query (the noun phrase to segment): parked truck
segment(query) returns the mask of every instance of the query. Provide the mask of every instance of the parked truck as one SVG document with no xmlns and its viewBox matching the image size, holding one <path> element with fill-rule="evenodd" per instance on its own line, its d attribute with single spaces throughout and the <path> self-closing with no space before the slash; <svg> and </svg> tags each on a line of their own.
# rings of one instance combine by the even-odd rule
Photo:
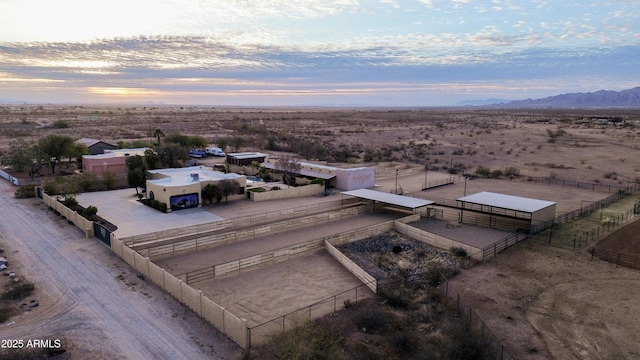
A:
<svg viewBox="0 0 640 360">
<path fill-rule="evenodd" d="M 205 151 L 207 155 L 220 156 L 224 157 L 225 155 L 224 151 L 221 148 L 217 147 L 207 147 L 205 150 Z"/>
</svg>

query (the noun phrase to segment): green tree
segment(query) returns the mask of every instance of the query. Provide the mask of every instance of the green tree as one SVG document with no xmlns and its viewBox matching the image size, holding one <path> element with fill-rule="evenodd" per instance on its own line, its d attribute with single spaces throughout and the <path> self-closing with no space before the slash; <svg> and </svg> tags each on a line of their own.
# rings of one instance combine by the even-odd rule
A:
<svg viewBox="0 0 640 360">
<path fill-rule="evenodd" d="M 161 144 L 160 142 L 160 138 L 165 136 L 164 132 L 160 129 L 158 128 L 156 129 L 155 129 L 153 133 L 153 137 L 157 138 L 157 145 L 159 148 Z"/>
<path fill-rule="evenodd" d="M 16 172 L 21 172 L 31 165 L 34 160 L 34 149 L 33 145 L 28 143 L 22 138 L 18 138 L 18 139 L 11 142 L 8 154 L 4 156 L 2 160 L 3 164 L 11 166 Z"/>
<path fill-rule="evenodd" d="M 89 153 L 88 147 L 84 144 L 75 141 L 72 147 L 72 154 L 71 156 L 75 158 L 77 163 L 78 168 L 82 168 L 82 156 L 84 155 L 88 155 Z"/>
<path fill-rule="evenodd" d="M 234 151 L 237 151 L 243 146 L 244 142 L 244 138 L 240 136 L 235 136 L 231 139 L 231 143 L 234 149 Z"/>
<path fill-rule="evenodd" d="M 191 148 L 197 148 L 202 149 L 208 146 L 208 142 L 204 137 L 200 136 L 190 136 L 188 142 L 188 146 Z"/>
<path fill-rule="evenodd" d="M 298 142 L 296 146 L 296 150 L 298 154 L 302 155 L 305 159 L 309 160 L 314 154 L 314 144 L 306 140 L 301 140 L 303 141 Z"/>
<path fill-rule="evenodd" d="M 277 137 L 273 135 L 269 135 L 267 138 L 267 140 L 266 149 L 269 150 L 275 151 L 279 150 L 277 143 Z"/>
<path fill-rule="evenodd" d="M 179 160 L 186 160 L 189 158 L 187 149 L 175 143 L 167 143 L 158 149 L 158 153 L 161 162 L 163 166 L 172 167 L 176 167 Z"/>
<path fill-rule="evenodd" d="M 235 180 L 223 180 L 219 182 L 219 187 L 222 194 L 225 198 L 225 203 L 229 204 L 228 203 L 228 196 L 237 192 L 239 185 Z"/>
<path fill-rule="evenodd" d="M 139 196 L 138 187 L 144 187 L 146 183 L 146 173 L 147 169 L 142 157 L 138 155 L 127 157 L 126 161 L 126 165 L 128 170 L 127 175 L 127 182 L 129 187 L 135 187 L 137 196 L 138 194 Z"/>
<path fill-rule="evenodd" d="M 178 144 L 183 147 L 188 148 L 190 139 L 189 136 L 178 133 L 171 133 L 165 137 L 165 141 L 168 143 L 173 143 Z"/>
<path fill-rule="evenodd" d="M 229 144 L 229 142 L 227 138 L 218 138 L 217 140 L 216 138 L 216 143 L 218 147 L 220 147 L 224 152 L 225 150 Z"/>
<path fill-rule="evenodd" d="M 156 169 L 158 168 L 160 163 L 160 159 L 157 153 L 151 149 L 147 149 L 144 153 L 145 159 L 145 163 L 147 167 L 147 169 L 151 170 Z"/>
<path fill-rule="evenodd" d="M 45 154 L 50 163 L 52 172 L 55 173 L 55 167 L 57 162 L 64 157 L 68 157 L 73 156 L 74 141 L 71 137 L 63 135 L 51 134 L 43 138 L 39 138 L 37 147 L 40 153 Z"/>
<path fill-rule="evenodd" d="M 325 148 L 322 144 L 316 144 L 315 147 L 314 152 L 315 150 L 315 158 L 319 160 L 325 160 L 327 156 L 327 152 Z"/>
<path fill-rule="evenodd" d="M 216 199 L 216 203 L 219 203 L 222 197 L 222 194 L 220 189 L 216 185 L 212 184 L 207 184 L 202 190 L 202 192 L 201 192 L 203 200 L 207 201 L 213 205 L 213 201 L 214 197 Z"/>
</svg>

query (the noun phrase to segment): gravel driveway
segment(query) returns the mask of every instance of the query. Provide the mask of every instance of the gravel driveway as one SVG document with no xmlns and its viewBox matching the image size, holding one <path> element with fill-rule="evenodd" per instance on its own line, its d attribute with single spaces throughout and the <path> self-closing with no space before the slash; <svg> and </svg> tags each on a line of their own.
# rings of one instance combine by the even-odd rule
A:
<svg viewBox="0 0 640 360">
<path fill-rule="evenodd" d="M 8 322 L 0 325 L 1 339 L 21 339 L 26 342 L 33 339 L 61 339 L 63 348 L 67 350 L 64 358 L 146 359 L 236 359 L 242 350 L 211 326 L 147 280 L 139 278 L 126 264 L 95 239 L 85 239 L 83 233 L 56 215 L 39 201 L 15 199 L 12 194 L 17 189 L 5 181 L 0 181 L 0 246 L 5 248 L 4 256 L 9 259 L 12 271 L 36 283 L 36 293 L 31 297 L 39 302 L 39 307 L 14 317 Z M 20 356 L 20 350 L 9 350 L 11 355 Z M 0 349 L 0 358 L 7 356 L 7 350 Z"/>
</svg>

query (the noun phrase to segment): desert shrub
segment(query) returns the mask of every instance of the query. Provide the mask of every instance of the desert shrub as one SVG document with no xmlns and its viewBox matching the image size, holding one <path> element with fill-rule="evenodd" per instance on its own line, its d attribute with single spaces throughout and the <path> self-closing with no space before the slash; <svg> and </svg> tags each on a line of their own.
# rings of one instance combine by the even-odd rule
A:
<svg viewBox="0 0 640 360">
<path fill-rule="evenodd" d="M 273 191 L 276 190 L 280 190 L 282 189 L 278 186 L 275 186 L 271 187 L 272 192 Z"/>
<path fill-rule="evenodd" d="M 347 358 L 342 348 L 343 338 L 334 331 L 328 326 L 322 323 L 308 323 L 284 332 L 280 332 L 270 340 L 272 344 L 276 344 L 277 348 L 273 349 L 274 353 L 274 358 L 279 359 L 336 359 L 338 360 Z"/>
<path fill-rule="evenodd" d="M 266 190 L 265 189 L 260 187 L 261 188 L 251 188 L 246 191 L 253 192 L 266 192 Z"/>
<path fill-rule="evenodd" d="M 35 190 L 33 186 L 29 185 L 23 185 L 25 186 L 20 186 L 15 192 L 15 197 L 18 198 L 31 198 L 35 197 Z"/>
<path fill-rule="evenodd" d="M 61 129 L 65 128 L 69 128 L 70 126 L 68 122 L 63 120 L 57 120 L 52 124 L 53 128 Z"/>
<path fill-rule="evenodd" d="M 408 309 L 411 304 L 407 291 L 403 288 L 391 288 L 387 286 L 383 286 L 378 289 L 379 294 L 389 306 L 398 309 Z"/>
<path fill-rule="evenodd" d="M 116 187 L 117 179 L 115 174 L 107 171 L 103 173 L 103 184 L 105 189 L 110 190 L 114 189 Z"/>
<path fill-rule="evenodd" d="M 77 177 L 77 180 L 78 184 L 82 191 L 86 191 L 93 187 L 95 183 L 95 177 L 93 174 L 89 173 L 83 173 Z"/>
<path fill-rule="evenodd" d="M 390 322 L 390 318 L 384 309 L 379 306 L 375 306 L 373 307 L 369 307 L 361 308 L 357 309 L 352 319 L 359 329 L 362 329 L 368 333 L 376 333 L 382 331 L 386 324 Z"/>
<path fill-rule="evenodd" d="M 0 306 L 0 324 L 5 322 L 10 319 L 10 318 L 13 313 L 13 309 L 9 306 Z"/>
<path fill-rule="evenodd" d="M 466 329 L 461 325 L 450 337 L 451 341 L 449 342 L 444 350 L 444 358 L 457 359 L 463 360 L 482 359 L 489 358 L 489 347 L 486 341 L 483 341 L 481 337 Z"/>
<path fill-rule="evenodd" d="M 456 247 L 451 247 L 449 252 L 455 256 L 461 257 L 465 257 L 467 256 L 467 252 L 464 248 Z"/>
<path fill-rule="evenodd" d="M 12 284 L 4 291 L 0 297 L 3 300 L 14 300 L 21 299 L 27 297 L 31 295 L 35 289 L 35 285 L 30 282 L 18 282 Z"/>
<path fill-rule="evenodd" d="M 509 167 L 505 169 L 504 174 L 506 176 L 510 178 L 512 178 L 520 176 L 520 172 L 518 168 L 513 167 Z"/>
<path fill-rule="evenodd" d="M 67 207 L 70 208 L 76 207 L 78 204 L 78 202 L 74 195 L 66 195 L 62 203 Z"/>
<path fill-rule="evenodd" d="M 311 181 L 311 184 L 317 184 L 324 185 L 325 181 L 323 179 L 319 178 L 316 178 Z"/>
<path fill-rule="evenodd" d="M 482 166 L 478 166 L 475 171 L 475 175 L 476 174 L 480 176 L 489 177 L 490 173 L 491 175 L 491 170 L 487 167 Z"/>
<path fill-rule="evenodd" d="M 403 329 L 403 330 L 396 332 L 390 336 L 389 340 L 389 344 L 392 352 L 396 353 L 399 357 L 405 359 L 412 358 L 419 353 L 420 345 L 420 340 L 416 334 L 409 329 Z"/>
<path fill-rule="evenodd" d="M 489 176 L 491 178 L 500 178 L 503 174 L 502 170 L 492 170 Z"/>
<path fill-rule="evenodd" d="M 438 286 L 443 279 L 443 276 L 449 276 L 453 271 L 446 267 L 442 264 L 438 262 L 431 262 L 423 268 L 423 275 L 425 279 L 431 286 Z"/>
</svg>

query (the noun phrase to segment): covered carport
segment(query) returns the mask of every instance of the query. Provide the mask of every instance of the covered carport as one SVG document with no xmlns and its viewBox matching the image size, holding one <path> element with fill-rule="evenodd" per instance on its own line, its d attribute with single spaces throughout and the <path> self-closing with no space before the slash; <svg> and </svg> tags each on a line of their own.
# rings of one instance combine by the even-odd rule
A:
<svg viewBox="0 0 640 360">
<path fill-rule="evenodd" d="M 529 231 L 538 232 L 551 226 L 555 218 L 556 206 L 555 202 L 490 192 L 480 192 L 475 194 L 456 199 L 460 213 L 460 222 L 504 230 L 515 231 Z"/>
<path fill-rule="evenodd" d="M 344 196 L 356 197 L 368 201 L 371 205 L 371 211 L 382 209 L 413 214 L 417 213 L 419 210 L 435 203 L 434 201 L 401 195 L 366 189 L 359 189 L 350 191 L 340 192 Z"/>
</svg>

